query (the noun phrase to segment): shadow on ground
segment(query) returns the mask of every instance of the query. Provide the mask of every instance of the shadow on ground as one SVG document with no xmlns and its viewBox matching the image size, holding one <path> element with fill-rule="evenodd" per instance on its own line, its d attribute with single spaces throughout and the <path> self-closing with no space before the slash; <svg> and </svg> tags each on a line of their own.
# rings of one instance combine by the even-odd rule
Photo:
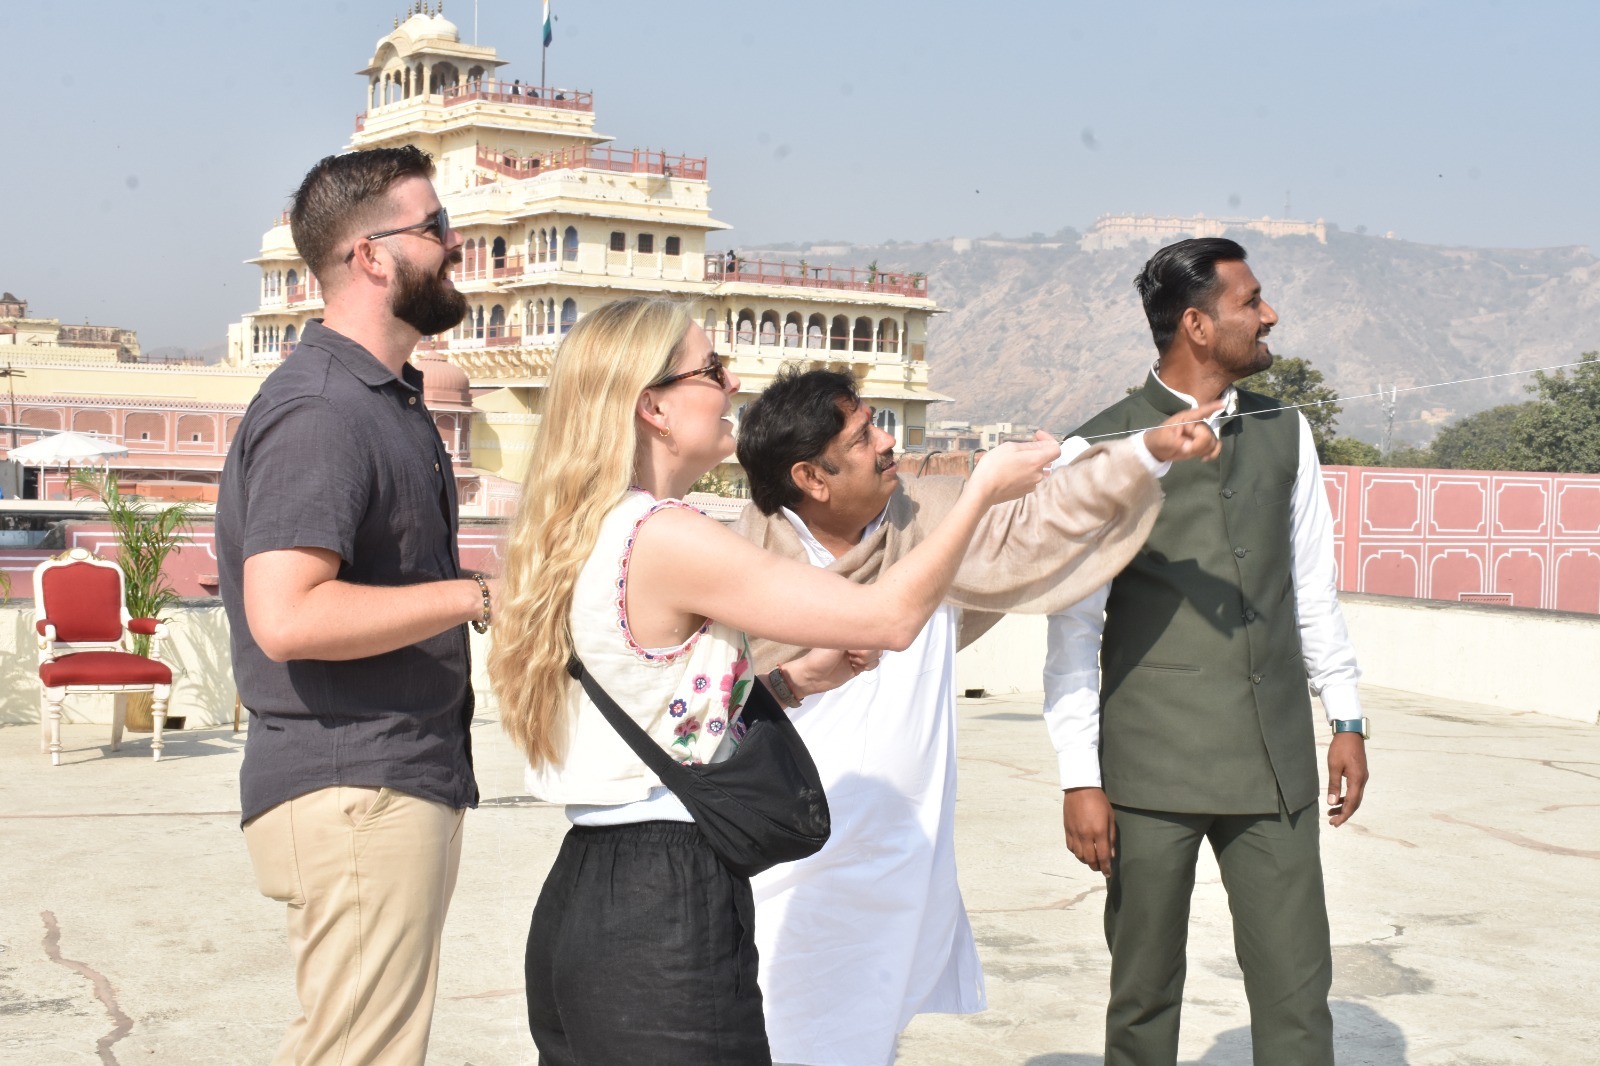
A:
<svg viewBox="0 0 1600 1066">
<path fill-rule="evenodd" d="M 1334 1001 L 1331 1006 L 1334 1022 L 1336 1059 L 1339 1063 L 1364 1066 L 1408 1066 L 1407 1046 L 1404 1034 L 1399 1027 L 1366 1004 Z M 1179 1066 L 1253 1066 L 1249 1028 L 1237 1028 L 1220 1033 L 1214 1043 L 1198 1060 L 1191 1060 Z M 1052 1053 L 1029 1058 L 1024 1066 L 1104 1066 L 1104 1058 L 1099 1054 Z"/>
</svg>

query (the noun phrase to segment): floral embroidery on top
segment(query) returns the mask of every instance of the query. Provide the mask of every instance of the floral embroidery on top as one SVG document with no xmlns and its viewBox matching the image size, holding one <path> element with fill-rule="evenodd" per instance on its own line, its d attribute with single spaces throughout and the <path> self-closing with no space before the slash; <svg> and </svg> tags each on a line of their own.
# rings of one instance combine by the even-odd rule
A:
<svg viewBox="0 0 1600 1066">
<path fill-rule="evenodd" d="M 698 736 L 700 728 L 700 723 L 697 717 L 691 716 L 677 724 L 674 731 L 677 738 L 673 741 L 674 746 L 681 746 L 691 749 Z"/>
<path fill-rule="evenodd" d="M 711 718 L 706 725 L 706 731 L 713 736 L 720 736 L 724 731 L 726 724 L 722 718 Z"/>
<path fill-rule="evenodd" d="M 709 688 L 710 684 L 709 675 L 702 673 L 695 675 L 692 684 L 694 692 L 698 694 L 706 692 Z"/>
<path fill-rule="evenodd" d="M 682 717 L 687 710 L 687 702 L 681 698 L 674 698 L 669 705 L 669 712 L 672 717 L 677 718 Z"/>
<path fill-rule="evenodd" d="M 741 649 L 738 657 L 730 668 L 730 672 L 721 680 L 721 705 L 723 710 L 731 712 L 743 707 L 744 697 L 750 685 L 750 679 L 742 676 L 750 667 L 746 650 Z"/>
<path fill-rule="evenodd" d="M 670 507 L 681 507 L 703 514 L 699 509 L 678 500 L 667 499 L 654 502 L 644 514 L 638 518 L 625 541 L 616 584 L 617 591 L 616 606 L 618 624 L 625 638 L 628 647 L 639 658 L 652 663 L 664 663 L 673 661 L 691 649 L 713 624 L 709 618 L 681 644 L 674 648 L 663 651 L 647 650 L 635 641 L 628 622 L 626 606 L 628 571 L 635 539 L 644 522 L 661 510 Z"/>
</svg>

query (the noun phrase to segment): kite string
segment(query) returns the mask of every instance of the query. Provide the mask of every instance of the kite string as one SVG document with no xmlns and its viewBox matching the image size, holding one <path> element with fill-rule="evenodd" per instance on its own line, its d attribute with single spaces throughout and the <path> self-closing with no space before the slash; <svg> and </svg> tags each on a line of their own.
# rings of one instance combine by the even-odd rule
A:
<svg viewBox="0 0 1600 1066">
<path fill-rule="evenodd" d="M 1371 393 L 1291 404 L 1261 410 L 1220 415 L 1221 420 L 1256 415 L 1260 415 L 1348 401 L 1390 397 L 1401 393 L 1557 370 L 1581 366 L 1595 361 L 1590 358 L 1573 362 L 1546 367 L 1510 371 L 1467 378 L 1405 387 L 1396 387 Z M 1142 429 L 1132 429 L 1084 436 L 1079 439 L 1094 440 L 1129 435 L 1146 431 Z M 1187 425 L 1208 421 L 1204 419 L 1195 419 L 1171 425 Z"/>
</svg>

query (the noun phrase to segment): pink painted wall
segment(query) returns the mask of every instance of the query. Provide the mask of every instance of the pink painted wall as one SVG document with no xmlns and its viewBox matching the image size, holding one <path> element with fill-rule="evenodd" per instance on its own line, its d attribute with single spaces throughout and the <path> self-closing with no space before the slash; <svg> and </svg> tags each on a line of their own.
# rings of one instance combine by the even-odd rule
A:
<svg viewBox="0 0 1600 1066">
<path fill-rule="evenodd" d="M 1324 481 L 1334 513 L 1341 590 L 1446 600 L 1465 600 L 1600 614 L 1600 475 L 1575 475 L 1374 468 L 1332 466 L 1324 468 Z"/>
</svg>

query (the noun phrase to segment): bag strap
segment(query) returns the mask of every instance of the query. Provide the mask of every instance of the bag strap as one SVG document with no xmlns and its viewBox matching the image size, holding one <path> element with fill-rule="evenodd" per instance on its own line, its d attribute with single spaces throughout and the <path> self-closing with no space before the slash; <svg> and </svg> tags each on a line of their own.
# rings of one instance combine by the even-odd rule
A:
<svg viewBox="0 0 1600 1066">
<path fill-rule="evenodd" d="M 570 676 L 579 681 L 589 698 L 621 738 L 651 771 L 675 794 L 678 790 L 677 785 L 689 785 L 694 775 L 659 746 L 615 701 L 586 669 L 581 659 L 575 653 L 569 658 L 566 669 Z"/>
</svg>

